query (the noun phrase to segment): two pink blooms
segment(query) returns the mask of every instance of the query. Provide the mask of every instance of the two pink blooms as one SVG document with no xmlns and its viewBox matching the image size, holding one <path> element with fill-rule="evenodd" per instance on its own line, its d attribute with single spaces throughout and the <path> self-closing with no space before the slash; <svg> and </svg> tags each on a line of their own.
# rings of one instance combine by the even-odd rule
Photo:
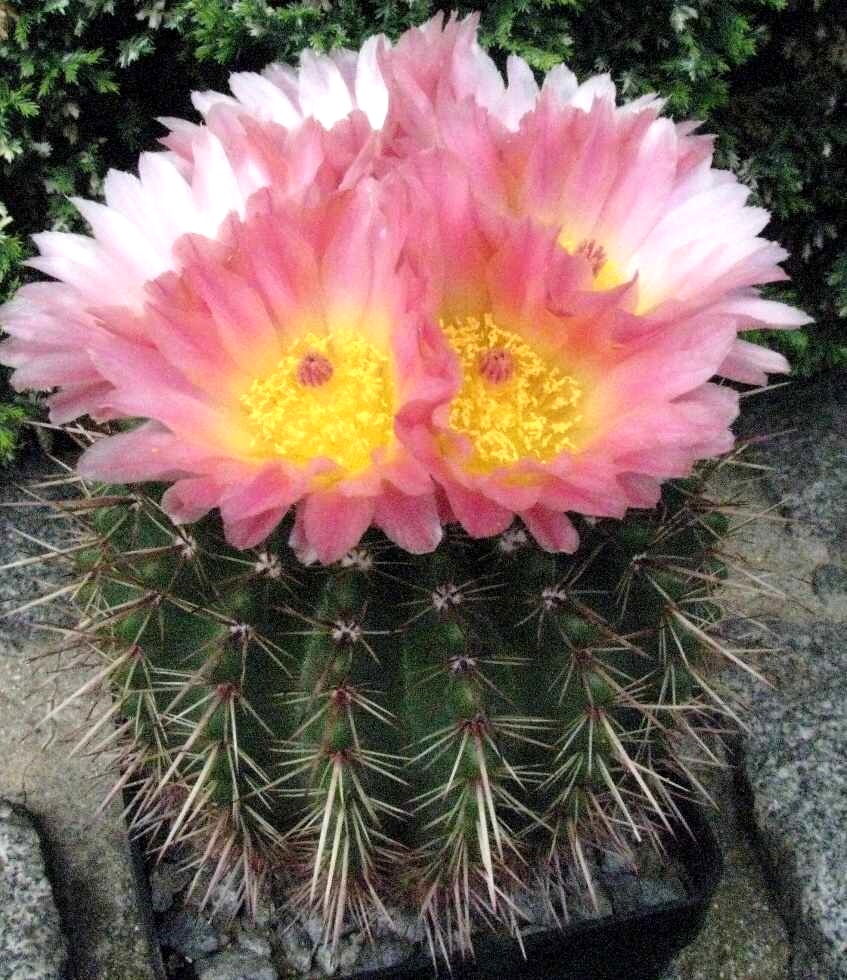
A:
<svg viewBox="0 0 847 980">
<path fill-rule="evenodd" d="M 758 236 L 768 220 L 731 173 L 712 168 L 712 139 L 661 116 L 662 100 L 650 96 L 619 106 L 607 75 L 579 83 L 563 65 L 551 70 L 540 88 L 525 62 L 509 58 L 506 82 L 476 42 L 476 18 L 438 18 L 390 42 L 374 36 L 357 52 L 303 53 L 299 70 L 280 65 L 231 76 L 232 96 L 209 92 L 193 96 L 202 124 L 166 118 L 165 151 L 142 154 L 138 177 L 111 170 L 105 182 L 105 204 L 77 201 L 92 236 L 47 232 L 35 237 L 41 254 L 29 263 L 52 279 L 24 286 L 0 311 L 0 324 L 10 336 L 0 348 L 17 388 L 52 389 L 51 414 L 58 423 L 87 415 L 123 430 L 95 442 L 78 464 L 83 476 L 112 482 L 167 481 L 162 505 L 177 521 L 192 522 L 217 507 L 230 543 L 243 549 L 260 543 L 294 506 L 292 544 L 304 560 L 334 561 L 344 555 L 373 524 L 411 553 L 435 549 L 446 525 L 457 521 L 473 536 L 497 535 L 519 517 L 545 549 L 572 551 L 579 541 L 567 513 L 612 517 L 656 503 L 662 480 L 688 474 L 696 461 L 729 450 L 739 397 L 721 378 L 757 385 L 788 366 L 781 356 L 737 338 L 742 330 L 802 325 L 807 316 L 759 296 L 756 286 L 785 278 L 780 247 Z"/>
</svg>

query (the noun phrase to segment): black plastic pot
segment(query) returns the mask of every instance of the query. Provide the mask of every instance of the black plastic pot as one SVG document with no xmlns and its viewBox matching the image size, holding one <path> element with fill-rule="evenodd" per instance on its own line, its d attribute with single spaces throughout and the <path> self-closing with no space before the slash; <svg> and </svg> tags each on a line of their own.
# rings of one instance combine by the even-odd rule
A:
<svg viewBox="0 0 847 980">
<path fill-rule="evenodd" d="M 723 870 L 723 861 L 715 836 L 698 807 L 681 807 L 693 837 L 680 828 L 670 848 L 687 869 L 688 899 L 629 913 L 571 925 L 559 930 L 529 935 L 524 939 L 526 958 L 513 940 L 495 936 L 475 937 L 476 958 L 472 961 L 458 961 L 452 964 L 452 978 L 464 980 L 657 980 L 676 954 L 692 941 L 699 931 Z M 422 954 L 406 965 L 386 970 L 354 974 L 354 980 L 431 980 L 435 972 L 430 960 Z M 438 972 L 448 977 L 451 973 L 440 964 Z"/>
</svg>

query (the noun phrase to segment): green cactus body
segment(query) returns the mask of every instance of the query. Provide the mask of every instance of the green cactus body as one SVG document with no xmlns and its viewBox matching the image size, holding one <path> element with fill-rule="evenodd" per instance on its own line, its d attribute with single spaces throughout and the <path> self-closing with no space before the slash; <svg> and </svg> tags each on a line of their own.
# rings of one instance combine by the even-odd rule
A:
<svg viewBox="0 0 847 980">
<path fill-rule="evenodd" d="M 188 842 L 215 876 L 239 882 L 249 902 L 269 871 L 283 875 L 294 907 L 319 911 L 331 940 L 351 916 L 365 924 L 399 906 L 422 914 L 435 953 L 467 949 L 475 927 L 495 923 L 517 932 L 521 923 L 512 897 L 535 881 L 559 896 L 576 871 L 590 882 L 592 857 L 599 851 L 627 852 L 634 840 L 669 826 L 694 774 L 675 749 L 708 711 L 724 710 L 705 680 L 703 640 L 716 616 L 712 594 L 727 571 L 717 550 L 728 520 L 709 503 L 700 477 L 667 488 L 657 512 L 637 512 L 625 521 L 582 522 L 580 550 L 573 556 L 543 554 L 519 526 L 492 540 L 476 541 L 452 532 L 434 555 L 408 556 L 373 532 L 336 567 L 303 567 L 291 553 L 282 527 L 258 551 L 238 552 L 226 545 L 214 518 L 182 530 L 169 523 L 153 495 L 121 489 L 100 490 L 87 517 L 92 545 L 80 553 L 82 617 L 104 663 L 100 678 L 112 691 L 111 726 L 101 719 L 79 744 L 119 746 L 120 787 L 130 787 L 137 829 L 158 832 L 157 846 Z M 567 915 L 559 899 L 551 899 L 551 911 Z"/>
</svg>

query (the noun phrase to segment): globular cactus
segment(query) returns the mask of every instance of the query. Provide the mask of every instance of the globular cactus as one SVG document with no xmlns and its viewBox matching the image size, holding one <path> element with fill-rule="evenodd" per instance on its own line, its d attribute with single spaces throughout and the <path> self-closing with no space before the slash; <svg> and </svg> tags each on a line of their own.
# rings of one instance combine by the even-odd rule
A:
<svg viewBox="0 0 847 980">
<path fill-rule="evenodd" d="M 721 614 L 714 593 L 728 572 L 720 548 L 729 517 L 709 496 L 706 470 L 693 479 L 666 485 L 660 507 L 619 521 L 582 521 L 580 550 L 572 556 L 545 554 L 518 524 L 496 539 L 474 540 L 452 531 L 433 555 L 410 556 L 373 531 L 336 565 L 306 567 L 289 551 L 285 524 L 259 550 L 237 551 L 226 545 L 215 518 L 182 528 L 171 523 L 147 488 L 97 488 L 73 510 L 86 529 L 74 558 L 80 573 L 81 634 L 103 663 L 82 691 L 107 687 L 112 706 L 80 736 L 75 751 L 112 752 L 119 776 L 114 793 L 129 790 L 134 827 L 157 832 L 160 852 L 180 841 L 191 846 L 198 866 L 213 869 L 208 892 L 225 879 L 250 903 L 269 873 L 282 874 L 294 907 L 318 911 L 331 941 L 351 917 L 365 927 L 401 906 L 422 914 L 434 954 L 468 950 L 473 929 L 486 924 L 520 930 L 515 895 L 539 884 L 557 914 L 565 915 L 574 870 L 591 890 L 592 861 L 599 852 L 627 853 L 634 842 L 645 837 L 661 848 L 663 833 L 680 820 L 678 800 L 699 790 L 696 755 L 715 761 L 703 735 L 731 711 L 707 676 L 718 642 L 710 635 Z"/>
</svg>

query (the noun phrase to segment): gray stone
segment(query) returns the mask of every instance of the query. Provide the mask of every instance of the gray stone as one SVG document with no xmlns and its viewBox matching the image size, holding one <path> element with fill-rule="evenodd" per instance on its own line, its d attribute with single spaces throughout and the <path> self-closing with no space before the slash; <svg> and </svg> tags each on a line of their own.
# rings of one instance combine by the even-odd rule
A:
<svg viewBox="0 0 847 980">
<path fill-rule="evenodd" d="M 744 738 L 742 772 L 749 793 L 756 832 L 777 885 L 778 897 L 792 930 L 792 980 L 804 980 L 808 977 L 847 978 L 847 759 L 843 748 L 847 741 L 847 690 L 843 684 L 847 664 L 847 626 L 822 624 L 797 625 L 770 621 L 761 630 L 746 626 L 747 637 L 784 650 L 765 654 L 760 665 L 775 687 L 768 689 L 740 677 L 733 681 L 751 700 L 752 731 Z"/>
<path fill-rule="evenodd" d="M 512 901 L 518 914 L 518 919 L 522 924 L 522 931 L 549 928 L 555 925 L 549 904 L 539 891 L 528 890 L 512 896 Z"/>
<path fill-rule="evenodd" d="M 808 383 L 796 383 L 747 401 L 739 425 L 740 435 L 757 439 L 755 461 L 770 468 L 762 474 L 766 489 L 772 501 L 780 504 L 783 515 L 796 522 L 796 529 L 809 528 L 829 544 L 834 556 L 847 557 L 847 523 L 844 519 L 847 482 L 847 392 L 843 372 L 833 372 Z M 789 526 L 785 532 L 791 536 L 796 530 Z"/>
<path fill-rule="evenodd" d="M 584 920 L 591 920 L 604 918 L 613 915 L 612 893 L 599 882 L 595 882 L 594 889 L 596 903 L 591 901 L 590 897 L 581 891 L 579 895 L 568 901 L 567 915 L 570 921 L 578 922 Z"/>
<path fill-rule="evenodd" d="M 847 592 L 847 567 L 830 563 L 823 563 L 814 570 L 813 577 L 813 587 L 816 594 L 822 598 L 827 599 L 844 596 Z"/>
<path fill-rule="evenodd" d="M 356 971 L 359 972 L 394 969 L 408 959 L 415 951 L 412 945 L 399 939 L 392 939 L 384 938 L 376 938 L 372 944 L 366 943 L 362 949 L 361 954 L 355 963 Z"/>
<path fill-rule="evenodd" d="M 672 903 L 684 902 L 687 897 L 687 891 L 682 879 L 675 877 L 657 879 L 639 879 L 639 902 L 641 906 L 652 907 Z"/>
<path fill-rule="evenodd" d="M 732 541 L 732 550 L 744 554 L 758 577 L 773 589 L 769 594 L 729 593 L 730 608 L 773 626 L 774 632 L 742 626 L 734 632 L 739 645 L 787 646 L 783 653 L 749 656 L 777 687 L 769 691 L 742 674 L 733 678 L 733 685 L 751 705 L 742 712 L 753 720 L 741 770 L 744 798 L 736 802 L 727 776 L 718 780 L 716 796 L 722 813 L 712 822 L 721 842 L 726 869 L 702 933 L 680 957 L 667 980 L 834 980 L 840 975 L 832 957 L 835 942 L 824 939 L 832 916 L 832 887 L 844 867 L 840 842 L 846 825 L 838 804 L 845 791 L 837 752 L 838 708 L 845 658 L 834 654 L 844 635 L 816 624 L 847 622 L 847 600 L 840 574 L 847 558 L 847 526 L 844 503 L 847 486 L 847 390 L 843 374 L 834 373 L 809 383 L 796 384 L 746 400 L 738 428 L 741 436 L 756 441 L 742 461 L 763 468 L 725 467 L 724 499 L 738 504 L 744 516 L 764 515 L 748 522 Z M 758 864 L 760 854 L 771 867 L 767 883 Z M 756 833 L 755 852 L 748 841 L 748 822 Z M 820 875 L 822 862 L 832 862 Z"/>
<path fill-rule="evenodd" d="M 162 918 L 157 929 L 158 938 L 161 945 L 172 949 L 191 961 L 200 958 L 216 951 L 220 945 L 216 930 L 206 919 L 189 911 L 182 910 L 168 913 Z"/>
<path fill-rule="evenodd" d="M 173 904 L 175 895 L 188 885 L 192 877 L 192 872 L 183 868 L 173 862 L 163 861 L 154 866 L 150 874 L 151 903 L 154 911 L 159 912 L 167 911 Z"/>
<path fill-rule="evenodd" d="M 137 869 L 121 813 L 123 805 L 120 796 L 98 815 L 98 808 L 114 782 L 114 774 L 104 774 L 103 760 L 83 756 L 69 757 L 69 741 L 76 742 L 83 727 L 109 706 L 84 699 L 72 705 L 47 726 L 37 727 L 51 704 L 57 705 L 89 678 L 91 668 L 71 667 L 66 656 L 62 672 L 52 673 L 42 654 L 58 641 L 55 633 L 33 628 L 36 621 L 62 622 L 62 608 L 35 607 L 3 621 L 0 631 L 0 744 L 8 749 L 0 754 L 0 795 L 25 805 L 38 822 L 53 879 L 55 899 L 65 930 L 77 980 L 158 980 L 164 972 L 144 903 L 140 902 Z M 65 521 L 51 520 L 46 510 L 29 507 L 0 509 L 0 564 L 47 550 L 14 532 L 19 531 L 59 548 L 69 544 L 69 529 Z M 56 562 L 0 572 L 0 612 L 12 608 L 65 581 Z M 9 473 L 0 485 L 0 502 L 28 499 L 15 484 L 55 475 L 55 464 L 44 462 Z M 37 492 L 55 494 L 55 489 Z"/>
<path fill-rule="evenodd" d="M 272 901 L 269 895 L 265 893 L 258 894 L 252 917 L 250 921 L 252 926 L 259 929 L 265 930 L 269 928 L 276 914 L 276 910 Z"/>
<path fill-rule="evenodd" d="M 378 934 L 391 937 L 396 937 L 410 944 L 421 943 L 425 940 L 425 931 L 422 918 L 418 915 L 395 908 L 388 908 L 391 919 L 391 924 L 377 927 Z"/>
<path fill-rule="evenodd" d="M 223 928 L 229 926 L 236 917 L 243 904 L 242 896 L 238 892 L 226 879 L 218 882 L 210 889 L 215 869 L 214 863 L 210 863 L 201 867 L 193 877 L 190 893 L 185 900 L 186 906 L 196 909 L 198 913 L 205 912 L 217 924 Z M 204 901 L 208 892 L 208 900 Z"/>
<path fill-rule="evenodd" d="M 320 945 L 323 938 L 323 923 L 319 916 L 315 915 L 310 915 L 304 919 L 300 923 L 314 946 Z"/>
<path fill-rule="evenodd" d="M 198 980 L 278 980 L 280 974 L 268 958 L 235 950 L 228 950 L 210 958 L 197 961 L 195 965 Z"/>
<path fill-rule="evenodd" d="M 600 872 L 605 877 L 623 874 L 633 874 L 635 870 L 634 861 L 621 854 L 614 852 L 606 852 L 602 857 L 600 864 Z"/>
<path fill-rule="evenodd" d="M 641 904 L 641 893 L 640 882 L 637 876 L 630 874 L 618 874 L 606 878 L 604 884 L 607 892 L 611 899 L 613 909 L 616 914 L 626 914 L 636 911 Z"/>
<path fill-rule="evenodd" d="M 717 809 L 706 813 L 720 844 L 724 862 L 724 872 L 706 916 L 703 930 L 681 954 L 664 980 L 789 980 L 790 947 L 783 920 L 775 909 L 758 857 L 745 830 L 745 820 L 733 789 L 733 772 L 728 768 L 714 770 L 707 780 L 707 788 L 717 804 Z"/>
<path fill-rule="evenodd" d="M 270 942 L 266 935 L 256 930 L 245 927 L 240 923 L 236 935 L 235 942 L 238 947 L 251 953 L 258 956 L 270 957 L 272 952 Z"/>
<path fill-rule="evenodd" d="M 282 922 L 278 927 L 276 933 L 276 944 L 283 959 L 295 970 L 302 973 L 308 972 L 311 968 L 314 955 L 315 946 L 306 930 L 294 922 Z"/>
<path fill-rule="evenodd" d="M 63 980 L 68 968 L 68 953 L 50 883 L 46 874 L 39 837 L 29 816 L 21 809 L 14 807 L 5 800 L 0 800 L 0 975 L 7 980 Z"/>
<path fill-rule="evenodd" d="M 363 948 L 365 940 L 361 933 L 355 932 L 341 938 L 335 948 L 327 944 L 319 946 L 315 953 L 315 961 L 322 971 L 328 976 L 333 976 L 339 973 L 346 975 L 352 972 L 356 966 Z"/>
</svg>

